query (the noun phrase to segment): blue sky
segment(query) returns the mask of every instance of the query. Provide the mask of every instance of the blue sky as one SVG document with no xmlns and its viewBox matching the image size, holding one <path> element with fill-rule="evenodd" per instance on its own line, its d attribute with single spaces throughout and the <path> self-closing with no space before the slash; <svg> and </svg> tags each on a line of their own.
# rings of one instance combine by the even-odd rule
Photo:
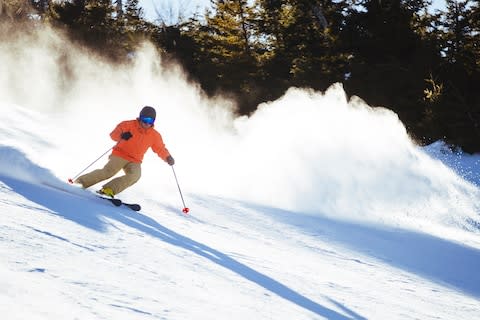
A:
<svg viewBox="0 0 480 320">
<path fill-rule="evenodd" d="M 195 12 L 199 12 L 203 13 L 206 7 L 210 6 L 210 0 L 141 0 L 140 3 L 143 7 L 145 11 L 146 18 L 150 20 L 155 20 L 159 17 L 156 13 L 155 8 L 160 11 L 166 13 L 164 17 L 160 17 L 165 20 L 168 25 L 169 24 L 174 21 L 178 20 L 178 16 L 181 15 L 187 17 L 192 16 Z"/>
<path fill-rule="evenodd" d="M 210 5 L 210 0 L 141 0 L 140 3 L 143 7 L 145 11 L 146 18 L 153 20 L 157 19 L 157 15 L 154 8 L 160 9 L 161 12 L 169 12 L 172 14 L 166 14 L 165 17 L 161 17 L 168 23 L 177 20 L 177 18 L 180 14 L 187 17 L 191 16 L 193 13 L 198 12 L 203 13 L 205 9 Z M 442 9 L 445 5 L 445 0 L 433 0 L 432 5 L 432 9 Z"/>
</svg>

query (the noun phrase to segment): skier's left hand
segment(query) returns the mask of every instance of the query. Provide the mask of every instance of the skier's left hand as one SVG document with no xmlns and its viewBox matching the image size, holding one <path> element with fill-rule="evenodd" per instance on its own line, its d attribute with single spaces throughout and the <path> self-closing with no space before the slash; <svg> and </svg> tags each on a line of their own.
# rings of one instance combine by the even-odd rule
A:
<svg viewBox="0 0 480 320">
<path fill-rule="evenodd" d="M 167 163 L 171 166 L 173 166 L 175 162 L 174 158 L 170 155 L 166 158 Z"/>
<path fill-rule="evenodd" d="M 126 131 L 128 132 L 123 132 L 121 135 L 121 139 L 126 140 L 128 140 L 133 136 L 130 131 Z"/>
</svg>

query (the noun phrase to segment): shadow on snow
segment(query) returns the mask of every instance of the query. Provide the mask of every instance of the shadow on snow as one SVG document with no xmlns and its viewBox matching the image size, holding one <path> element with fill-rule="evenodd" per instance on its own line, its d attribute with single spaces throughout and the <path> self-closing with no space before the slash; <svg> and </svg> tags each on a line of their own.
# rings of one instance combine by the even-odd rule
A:
<svg viewBox="0 0 480 320">
<path fill-rule="evenodd" d="M 480 250 L 451 241 L 411 230 L 396 228 L 390 228 L 386 226 L 370 226 L 352 222 L 329 219 L 330 218 L 309 215 L 242 203 L 244 207 L 260 212 L 275 220 L 302 230 L 305 233 L 346 247 L 385 262 L 392 266 L 405 270 L 440 284 L 448 286 L 472 296 L 480 298 Z"/>
<path fill-rule="evenodd" d="M 346 316 L 329 308 L 325 307 L 270 277 L 257 271 L 221 252 L 180 234 L 161 225 L 154 220 L 140 213 L 121 208 L 112 208 L 111 204 L 100 199 L 93 197 L 87 201 L 83 198 L 74 194 L 68 194 L 64 191 L 53 189 L 31 182 L 27 182 L 0 175 L 0 180 L 16 193 L 56 214 L 81 225 L 99 231 L 104 231 L 106 227 L 103 217 L 116 220 L 126 225 L 157 238 L 167 243 L 190 251 L 237 274 L 242 277 L 295 304 L 320 316 L 330 319 L 366 319 L 351 310 L 335 301 L 335 305 L 340 305 L 342 310 L 350 316 Z M 35 171 L 44 170 L 43 175 L 50 172 L 29 162 L 29 166 L 35 166 Z M 54 181 L 57 186 L 59 181 Z"/>
</svg>

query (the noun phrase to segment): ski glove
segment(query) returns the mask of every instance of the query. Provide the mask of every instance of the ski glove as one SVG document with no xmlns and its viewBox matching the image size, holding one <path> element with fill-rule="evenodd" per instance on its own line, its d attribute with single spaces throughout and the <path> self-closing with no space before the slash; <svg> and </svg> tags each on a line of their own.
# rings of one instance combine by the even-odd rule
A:
<svg viewBox="0 0 480 320">
<path fill-rule="evenodd" d="M 174 158 L 170 155 L 166 158 L 167 163 L 171 166 L 173 166 L 175 162 Z"/>
<path fill-rule="evenodd" d="M 130 131 L 126 131 L 128 132 L 123 132 L 121 135 L 121 139 L 126 140 L 128 140 L 133 136 Z"/>
</svg>

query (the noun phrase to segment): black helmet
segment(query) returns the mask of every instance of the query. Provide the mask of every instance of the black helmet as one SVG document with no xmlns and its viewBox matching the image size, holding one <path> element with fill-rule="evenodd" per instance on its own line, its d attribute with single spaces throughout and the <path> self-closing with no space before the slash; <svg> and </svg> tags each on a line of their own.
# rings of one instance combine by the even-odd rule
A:
<svg viewBox="0 0 480 320">
<path fill-rule="evenodd" d="M 140 118 L 144 118 L 147 117 L 155 119 L 156 117 L 156 112 L 154 108 L 149 106 L 144 106 L 146 107 L 143 107 L 140 113 Z"/>
</svg>

